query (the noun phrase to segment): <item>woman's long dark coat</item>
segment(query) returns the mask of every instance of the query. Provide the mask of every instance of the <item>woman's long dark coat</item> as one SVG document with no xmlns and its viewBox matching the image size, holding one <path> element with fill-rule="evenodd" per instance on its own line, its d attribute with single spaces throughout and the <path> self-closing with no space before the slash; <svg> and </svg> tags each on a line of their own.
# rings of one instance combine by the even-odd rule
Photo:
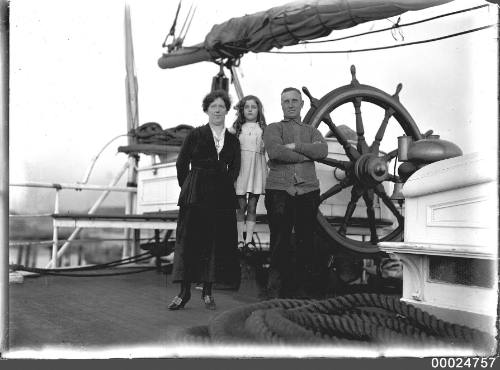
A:
<svg viewBox="0 0 500 370">
<path fill-rule="evenodd" d="M 218 282 L 233 285 L 239 281 L 240 272 L 235 211 L 238 207 L 234 186 L 240 167 L 240 147 L 239 140 L 226 130 L 223 148 L 218 156 L 215 146 L 211 127 L 207 124 L 193 130 L 186 138 L 183 144 L 176 163 L 178 181 L 181 188 L 178 204 L 180 208 L 176 234 L 176 242 L 174 258 L 173 281 L 210 282 Z"/>
</svg>

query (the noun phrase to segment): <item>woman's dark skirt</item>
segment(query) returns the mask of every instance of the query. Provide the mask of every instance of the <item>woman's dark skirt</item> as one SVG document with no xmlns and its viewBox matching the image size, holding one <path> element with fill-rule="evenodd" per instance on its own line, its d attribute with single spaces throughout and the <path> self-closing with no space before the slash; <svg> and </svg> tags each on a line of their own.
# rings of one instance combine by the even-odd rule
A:
<svg viewBox="0 0 500 370">
<path fill-rule="evenodd" d="M 217 209 L 195 206 L 181 206 L 177 225 L 173 272 L 173 281 L 208 282 L 215 282 L 230 285 L 236 285 L 240 278 L 240 268 L 239 255 L 237 247 L 237 235 L 235 209 Z"/>
</svg>

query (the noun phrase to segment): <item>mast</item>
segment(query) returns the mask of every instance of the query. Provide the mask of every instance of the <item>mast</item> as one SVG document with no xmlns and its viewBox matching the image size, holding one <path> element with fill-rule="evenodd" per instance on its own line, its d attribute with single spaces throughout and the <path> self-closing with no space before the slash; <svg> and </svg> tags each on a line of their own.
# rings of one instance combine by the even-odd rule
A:
<svg viewBox="0 0 500 370">
<path fill-rule="evenodd" d="M 124 19 L 125 41 L 126 81 L 125 79 L 126 90 L 127 124 L 127 133 L 130 133 L 138 127 L 139 118 L 138 115 L 138 86 L 135 68 L 133 45 L 132 30 L 129 4 L 125 2 L 125 15 Z M 137 159 L 133 154 L 129 154 L 128 162 L 129 164 L 127 182 L 127 186 L 133 187 L 137 187 Z M 125 213 L 129 214 L 133 213 L 136 198 L 136 194 L 129 193 L 126 200 Z M 130 243 L 126 240 L 130 240 L 130 229 L 125 229 L 125 236 L 127 248 L 123 249 L 123 257 L 128 257 L 130 254 Z M 128 145 L 135 144 L 136 139 L 132 136 L 128 136 Z"/>
<path fill-rule="evenodd" d="M 7 0 L 0 0 L 0 73 L 1 77 L 0 98 L 0 154 L 1 158 L 0 163 L 0 328 L 1 334 L 0 341 L 0 353 L 6 351 L 9 346 L 9 190 L 9 95 L 9 80 L 8 76 L 9 64 L 8 52 L 9 48 L 9 9 Z"/>
</svg>

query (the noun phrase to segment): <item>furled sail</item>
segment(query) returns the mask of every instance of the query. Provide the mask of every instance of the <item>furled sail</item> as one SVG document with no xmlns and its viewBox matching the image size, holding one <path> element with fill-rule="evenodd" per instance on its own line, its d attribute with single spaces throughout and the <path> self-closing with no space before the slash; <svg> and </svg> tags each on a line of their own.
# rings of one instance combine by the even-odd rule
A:
<svg viewBox="0 0 500 370">
<path fill-rule="evenodd" d="M 333 30 L 346 29 L 361 23 L 399 15 L 409 10 L 418 10 L 446 3 L 453 0 L 306 0 L 293 2 L 264 11 L 231 19 L 221 24 L 215 25 L 207 35 L 204 42 L 190 47 L 182 47 L 162 55 L 158 62 L 160 68 L 172 68 L 204 61 L 208 61 L 223 58 L 238 58 L 247 52 L 261 52 L 296 44 L 304 40 L 311 40 L 329 35 Z"/>
</svg>

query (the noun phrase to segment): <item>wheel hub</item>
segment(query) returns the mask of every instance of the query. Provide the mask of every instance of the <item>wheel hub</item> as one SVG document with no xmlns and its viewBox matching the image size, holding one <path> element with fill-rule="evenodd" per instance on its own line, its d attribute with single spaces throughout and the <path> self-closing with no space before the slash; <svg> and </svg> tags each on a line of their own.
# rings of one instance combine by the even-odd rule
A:
<svg viewBox="0 0 500 370">
<path fill-rule="evenodd" d="M 356 162 L 354 167 L 354 171 L 357 178 L 362 184 L 369 187 L 373 187 L 388 179 L 389 173 L 387 162 L 381 158 L 375 155 L 370 153 L 371 154 L 363 154 Z"/>
</svg>

